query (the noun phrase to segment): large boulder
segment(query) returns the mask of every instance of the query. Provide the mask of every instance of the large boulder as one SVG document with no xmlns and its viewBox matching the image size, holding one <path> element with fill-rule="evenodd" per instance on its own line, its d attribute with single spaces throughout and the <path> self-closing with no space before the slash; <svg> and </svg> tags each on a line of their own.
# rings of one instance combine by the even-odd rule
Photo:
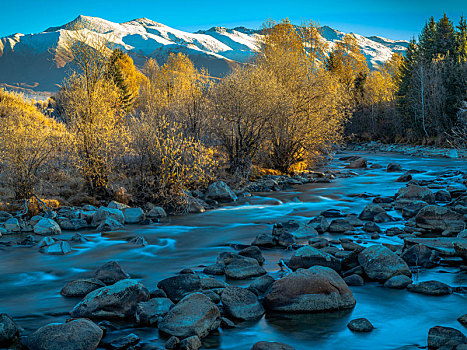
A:
<svg viewBox="0 0 467 350">
<path fill-rule="evenodd" d="M 60 292 L 61 296 L 72 297 L 83 297 L 95 290 L 106 286 L 103 282 L 99 280 L 94 278 L 88 279 L 81 279 L 69 282 L 64 286 Z"/>
<path fill-rule="evenodd" d="M 206 336 L 212 331 L 219 327 L 221 320 L 220 312 L 216 305 L 205 295 L 200 293 L 193 293 L 184 298 L 169 311 L 159 324 L 159 330 L 166 334 L 180 338 L 185 338 L 196 335 L 201 338 Z"/>
<path fill-rule="evenodd" d="M 53 220 L 48 218 L 43 218 L 39 220 L 35 226 L 34 224 L 34 233 L 38 235 L 45 235 L 43 236 L 52 235 L 57 235 L 61 233 L 61 229 L 59 225 Z"/>
<path fill-rule="evenodd" d="M 2 313 L 0 316 L 0 347 L 4 347 L 6 348 L 12 344 L 18 339 L 19 335 L 20 329 L 9 315 Z"/>
<path fill-rule="evenodd" d="M 136 224 L 141 223 L 144 219 L 145 221 L 145 214 L 144 212 L 141 208 L 138 207 L 134 208 L 128 208 L 124 209 L 124 214 L 125 224 Z"/>
<path fill-rule="evenodd" d="M 115 283 L 121 280 L 128 279 L 131 277 L 116 261 L 108 261 L 96 270 L 94 274 L 95 278 L 100 280 L 106 284 L 106 285 L 110 285 Z"/>
<path fill-rule="evenodd" d="M 71 313 L 72 317 L 101 318 L 130 318 L 135 316 L 135 312 L 138 304 L 140 302 L 149 300 L 150 296 L 149 291 L 141 284 L 135 280 L 127 279 L 118 282 L 110 286 L 100 288 L 90 293 L 79 303 L 75 306 Z"/>
<path fill-rule="evenodd" d="M 41 327 L 27 338 L 27 344 L 30 350 L 93 350 L 97 348 L 103 336 L 103 330 L 91 321 L 86 319 L 79 319 L 64 323 L 54 323 Z"/>
<path fill-rule="evenodd" d="M 300 269 L 274 282 L 270 290 L 265 298 L 265 305 L 268 310 L 282 312 L 312 312 L 336 310 L 353 308 L 356 303 L 354 296 L 342 278 L 331 268 L 319 266 L 315 266 L 308 269 Z"/>
<path fill-rule="evenodd" d="M 429 280 L 431 281 L 424 281 L 419 283 L 413 284 L 409 284 L 406 289 L 411 292 L 429 295 L 439 296 L 444 295 L 448 295 L 453 293 L 453 289 L 448 285 L 439 281 Z"/>
<path fill-rule="evenodd" d="M 10 233 L 20 232 L 21 230 L 20 224 L 17 218 L 15 218 L 9 217 L 4 223 L 4 227 L 7 232 Z"/>
<path fill-rule="evenodd" d="M 125 220 L 125 218 L 123 212 L 119 209 L 105 207 L 101 206 L 93 215 L 92 220 L 92 225 L 94 226 L 98 226 L 108 218 L 112 219 L 116 221 L 120 224 L 124 224 Z"/>
<path fill-rule="evenodd" d="M 459 344 L 463 344 L 467 343 L 467 337 L 460 331 L 454 328 L 448 327 L 437 326 L 430 328 L 428 335 L 428 349 L 437 349 L 447 344 L 448 343 L 452 344 L 453 342 Z M 450 346 L 449 349 L 453 349 Z"/>
<path fill-rule="evenodd" d="M 222 304 L 227 315 L 233 318 L 241 320 L 252 320 L 260 318 L 265 312 L 263 307 L 255 294 L 248 290 L 240 287 L 230 286 L 223 290 L 221 297 Z"/>
<path fill-rule="evenodd" d="M 380 205 L 372 203 L 368 204 L 368 206 L 367 204 L 361 213 L 360 212 L 359 219 L 364 220 L 369 220 L 373 221 L 378 214 L 386 214 L 386 212 Z"/>
<path fill-rule="evenodd" d="M 167 217 L 167 213 L 166 212 L 162 207 L 155 206 L 148 212 L 147 216 L 150 218 L 155 219 L 163 218 Z"/>
<path fill-rule="evenodd" d="M 159 318 L 165 316 L 169 311 L 174 304 L 170 299 L 166 298 L 153 298 L 146 302 L 140 302 L 137 307 L 136 312 L 136 321 L 141 324 L 149 325 L 153 325 L 157 323 Z"/>
<path fill-rule="evenodd" d="M 296 251 L 289 261 L 288 265 L 292 270 L 296 270 L 300 268 L 308 268 L 317 265 L 322 266 L 329 267 L 339 272 L 341 268 L 341 264 L 340 260 L 329 254 L 311 246 L 304 246 Z"/>
<path fill-rule="evenodd" d="M 350 162 L 346 167 L 351 169 L 366 168 L 367 168 L 367 159 L 363 157 L 361 157 L 357 159 Z"/>
<path fill-rule="evenodd" d="M 237 196 L 230 188 L 226 183 L 222 181 L 218 181 L 209 185 L 205 196 L 206 199 L 211 199 L 215 200 L 219 202 L 233 202 L 237 200 Z"/>
<path fill-rule="evenodd" d="M 405 275 L 411 278 L 411 273 L 407 263 L 396 254 L 389 249 L 381 245 L 373 245 L 363 250 L 358 256 L 358 260 L 364 271 L 370 279 L 380 281 L 385 281 L 394 276 L 401 275 Z"/>
<path fill-rule="evenodd" d="M 180 274 L 160 281 L 157 285 L 158 288 L 163 290 L 170 299 L 174 302 L 178 302 L 185 297 L 185 296 L 201 289 L 201 283 L 199 275 L 189 274 Z"/>
<path fill-rule="evenodd" d="M 432 260 L 433 260 L 435 255 L 433 251 L 425 245 L 421 244 L 417 244 L 412 246 L 407 249 L 402 253 L 401 257 L 409 266 L 426 267 L 431 264 Z"/>
<path fill-rule="evenodd" d="M 426 206 L 419 211 L 415 218 L 416 225 L 417 227 L 436 232 L 449 231 L 449 232 L 458 233 L 462 231 L 465 227 L 464 219 L 462 215 L 455 212 L 445 207 L 434 205 Z"/>
<path fill-rule="evenodd" d="M 259 264 L 257 260 L 252 258 L 244 257 L 240 256 L 240 258 L 233 259 L 225 268 L 225 274 L 228 278 L 236 280 L 241 280 L 259 276 L 266 274 L 265 269 L 261 266 Z"/>
<path fill-rule="evenodd" d="M 272 342 L 260 341 L 256 343 L 255 343 L 251 349 L 252 350 L 295 350 L 294 348 L 284 343 L 278 342 Z"/>
<path fill-rule="evenodd" d="M 435 197 L 432 191 L 425 187 L 411 184 L 398 190 L 397 196 L 397 200 L 417 200 L 424 201 L 430 204 L 435 204 Z"/>
</svg>

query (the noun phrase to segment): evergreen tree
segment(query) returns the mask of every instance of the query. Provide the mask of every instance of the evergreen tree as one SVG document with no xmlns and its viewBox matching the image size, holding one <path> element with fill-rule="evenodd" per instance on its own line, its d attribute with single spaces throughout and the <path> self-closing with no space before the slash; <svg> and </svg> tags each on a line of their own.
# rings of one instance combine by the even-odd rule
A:
<svg viewBox="0 0 467 350">
<path fill-rule="evenodd" d="M 434 44 L 436 33 L 436 24 L 433 16 L 425 24 L 419 37 L 419 45 L 422 55 L 425 60 L 430 60 L 436 56 L 434 49 Z"/>
<path fill-rule="evenodd" d="M 123 59 L 125 55 L 120 49 L 115 49 L 112 53 L 109 59 L 108 66 L 106 74 L 106 78 L 114 83 L 118 88 L 120 92 L 120 99 L 123 110 L 127 113 L 130 111 L 134 102 L 135 96 L 131 93 L 125 78 L 122 68 L 119 66 L 118 61 Z"/>
<path fill-rule="evenodd" d="M 437 22 L 436 27 L 433 45 L 434 53 L 435 56 L 431 58 L 436 58 L 436 56 L 446 56 L 453 55 L 456 51 L 456 36 L 453 23 L 448 17 L 444 14 L 442 18 Z"/>
</svg>

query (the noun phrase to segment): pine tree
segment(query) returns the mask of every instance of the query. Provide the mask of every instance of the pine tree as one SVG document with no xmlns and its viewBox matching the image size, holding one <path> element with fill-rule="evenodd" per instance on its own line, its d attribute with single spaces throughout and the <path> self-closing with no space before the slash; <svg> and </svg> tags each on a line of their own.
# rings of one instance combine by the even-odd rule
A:
<svg viewBox="0 0 467 350">
<path fill-rule="evenodd" d="M 123 110 L 127 113 L 131 110 L 135 97 L 130 91 L 121 67 L 118 65 L 118 61 L 123 59 L 125 55 L 120 49 L 115 49 L 112 53 L 109 59 L 108 68 L 106 74 L 106 78 L 112 81 L 118 88 L 120 92 L 120 99 Z"/>
<path fill-rule="evenodd" d="M 433 15 L 425 24 L 424 29 L 423 27 L 422 32 L 419 37 L 419 45 L 420 51 L 423 57 L 426 61 L 433 59 L 436 55 L 434 51 L 434 44 L 436 33 L 436 25 Z"/>
<path fill-rule="evenodd" d="M 436 27 L 433 45 L 434 47 L 434 59 L 437 56 L 446 56 L 453 55 L 456 51 L 456 36 L 453 23 L 448 17 L 444 14 L 442 18 L 437 22 Z"/>
</svg>

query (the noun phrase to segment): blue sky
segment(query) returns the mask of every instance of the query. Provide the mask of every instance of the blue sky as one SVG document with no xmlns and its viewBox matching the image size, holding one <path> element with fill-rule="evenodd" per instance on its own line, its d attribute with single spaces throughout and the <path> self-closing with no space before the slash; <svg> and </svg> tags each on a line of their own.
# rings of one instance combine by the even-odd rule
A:
<svg viewBox="0 0 467 350">
<path fill-rule="evenodd" d="M 441 17 L 444 11 L 456 23 L 462 14 L 467 15 L 467 0 L 395 0 L 391 1 L 377 0 L 319 0 L 277 0 L 261 1 L 248 0 L 215 1 L 211 0 L 199 1 L 174 0 L 170 1 L 146 0 L 125 1 L 119 0 L 62 0 L 58 1 L 2 0 L 0 16 L 0 37 L 19 32 L 24 33 L 33 33 L 42 31 L 48 27 L 62 25 L 72 20 L 80 14 L 99 17 L 116 22 L 122 22 L 141 17 L 145 17 L 181 30 L 192 31 L 218 26 L 232 27 L 241 26 L 252 28 L 259 28 L 265 19 L 271 18 L 278 20 L 287 17 L 297 24 L 310 19 L 346 32 L 354 32 L 364 35 L 378 35 L 394 39 L 408 39 L 419 33 L 426 19 L 432 15 L 436 18 Z"/>
</svg>

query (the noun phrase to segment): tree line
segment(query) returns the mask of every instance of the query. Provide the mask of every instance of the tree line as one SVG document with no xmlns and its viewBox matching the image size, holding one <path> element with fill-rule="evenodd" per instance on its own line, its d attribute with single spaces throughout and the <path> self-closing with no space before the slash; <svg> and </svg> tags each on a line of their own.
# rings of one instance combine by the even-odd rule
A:
<svg viewBox="0 0 467 350">
<path fill-rule="evenodd" d="M 150 58 L 139 71 L 125 52 L 111 46 L 110 34 L 96 29 L 91 34 L 82 22 L 73 24 L 55 53 L 60 60 L 71 62 L 73 68 L 56 95 L 38 108 L 17 95 L 0 90 L 0 148 L 3 198 L 26 199 L 34 195 L 59 197 L 64 203 L 76 205 L 113 197 L 124 202 L 160 204 L 173 211 L 184 211 L 199 191 L 216 179 L 225 179 L 240 186 L 247 180 L 264 172 L 289 173 L 304 170 L 332 152 L 333 148 L 348 136 L 395 141 L 403 133 L 414 141 L 423 137 L 438 136 L 459 127 L 460 107 L 465 100 L 466 58 L 465 20 L 455 29 L 447 17 L 436 22 L 429 20 L 418 42 L 412 41 L 405 57 L 396 54 L 379 69 L 371 71 L 353 35 L 347 35 L 330 47 L 320 36 L 319 28 L 313 21 L 296 27 L 287 20 L 265 22 L 259 45 L 259 51 L 248 64 L 238 67 L 221 79 L 213 79 L 204 69 L 197 69 L 184 54 L 171 54 L 163 65 Z"/>
</svg>

